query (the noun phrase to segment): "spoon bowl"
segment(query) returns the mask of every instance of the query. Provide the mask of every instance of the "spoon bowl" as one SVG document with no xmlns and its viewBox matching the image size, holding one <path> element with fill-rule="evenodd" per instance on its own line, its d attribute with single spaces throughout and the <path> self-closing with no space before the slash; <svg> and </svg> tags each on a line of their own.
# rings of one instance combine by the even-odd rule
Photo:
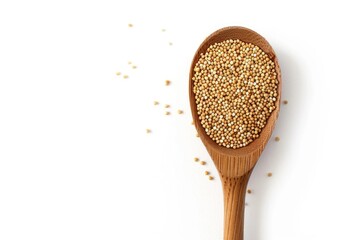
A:
<svg viewBox="0 0 360 240">
<path fill-rule="evenodd" d="M 200 138 L 208 151 L 219 173 L 223 185 L 225 209 L 224 240 L 243 240 L 244 207 L 246 189 L 248 180 L 255 165 L 266 145 L 273 131 L 278 115 L 280 107 L 281 89 L 281 76 L 280 69 L 276 55 L 270 44 L 259 34 L 247 28 L 234 26 L 235 27 L 226 27 L 218 30 L 206 38 L 196 51 L 191 65 L 189 79 L 189 89 L 190 105 L 195 126 Z M 206 133 L 199 120 L 197 110 L 193 88 L 193 82 L 194 68 L 200 57 L 201 53 L 205 53 L 209 46 L 230 39 L 234 40 L 238 39 L 244 42 L 251 43 L 257 46 L 263 50 L 275 64 L 278 82 L 278 91 L 277 99 L 275 103 L 276 108 L 270 115 L 264 128 L 260 131 L 260 136 L 247 146 L 236 149 L 227 148 L 219 145 L 210 138 Z"/>
</svg>

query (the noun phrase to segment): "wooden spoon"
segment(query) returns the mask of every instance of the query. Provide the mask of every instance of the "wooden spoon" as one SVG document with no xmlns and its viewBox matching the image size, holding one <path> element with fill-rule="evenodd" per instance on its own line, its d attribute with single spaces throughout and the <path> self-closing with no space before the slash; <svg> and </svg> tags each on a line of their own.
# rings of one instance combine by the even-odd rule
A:
<svg viewBox="0 0 360 240">
<path fill-rule="evenodd" d="M 191 65 L 189 83 L 190 103 L 195 126 L 201 139 L 215 164 L 221 178 L 224 196 L 224 240 L 243 240 L 244 210 L 246 189 L 248 181 L 253 169 L 273 131 L 280 107 L 281 87 L 281 78 L 280 69 L 277 58 L 274 51 L 268 42 L 259 34 L 249 29 L 242 27 L 225 27 L 215 32 L 205 39 L 196 52 Z M 203 129 L 198 117 L 194 93 L 193 92 L 193 83 L 192 78 L 194 74 L 194 67 L 200 57 L 200 53 L 205 53 L 209 46 L 217 42 L 221 42 L 229 39 L 238 39 L 258 46 L 274 61 L 279 82 L 278 87 L 278 95 L 276 103 L 276 108 L 271 114 L 266 125 L 262 130 L 259 137 L 247 146 L 237 149 L 229 149 L 219 145 L 210 138 Z"/>
</svg>

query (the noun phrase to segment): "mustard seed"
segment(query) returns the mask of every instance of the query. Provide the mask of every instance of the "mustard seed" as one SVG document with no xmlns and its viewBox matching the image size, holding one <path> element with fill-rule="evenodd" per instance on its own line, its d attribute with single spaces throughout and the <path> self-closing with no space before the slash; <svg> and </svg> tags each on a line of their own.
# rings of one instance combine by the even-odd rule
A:
<svg viewBox="0 0 360 240">
<path fill-rule="evenodd" d="M 171 42 L 169 42 L 169 45 L 172 46 L 174 44 Z"/>
<path fill-rule="evenodd" d="M 123 78 L 126 79 L 130 77 L 128 75 L 124 75 Z"/>
<path fill-rule="evenodd" d="M 148 134 L 152 132 L 151 129 L 146 129 L 146 133 L 148 133 Z"/>
<path fill-rule="evenodd" d="M 183 114 L 184 113 L 182 109 L 181 111 L 180 108 L 177 112 L 179 113 L 177 114 Z"/>
<path fill-rule="evenodd" d="M 194 125 L 194 121 L 193 122 L 192 120 L 191 125 Z"/>
<path fill-rule="evenodd" d="M 251 188 L 250 190 L 249 188 L 247 191 L 248 194 L 251 194 L 252 192 Z"/>
<path fill-rule="evenodd" d="M 205 171 L 204 173 L 205 175 L 209 175 L 211 173 L 209 171 Z"/>
<path fill-rule="evenodd" d="M 276 105 L 278 88 L 278 78 L 275 68 L 275 64 L 264 51 L 257 46 L 237 40 L 226 40 L 209 46 L 205 53 L 201 53 L 200 57 L 195 65 L 192 79 L 196 105 L 199 120 L 207 135 L 219 145 L 228 148 L 237 149 L 248 145 L 260 136 L 260 134 L 272 112 L 276 109 Z"/>
<path fill-rule="evenodd" d="M 172 83 L 171 82 L 170 80 L 166 80 L 165 83 L 166 86 L 168 86 Z"/>
<path fill-rule="evenodd" d="M 285 100 L 284 99 L 283 104 L 287 105 L 285 104 L 288 104 L 288 102 L 289 101 Z"/>
<path fill-rule="evenodd" d="M 159 105 L 159 102 L 158 101 L 154 101 L 154 105 Z"/>
<path fill-rule="evenodd" d="M 214 180 L 214 177 L 213 176 L 209 176 L 209 180 Z"/>
<path fill-rule="evenodd" d="M 202 165 L 206 165 L 206 162 L 205 161 L 201 161 L 200 164 Z"/>
<path fill-rule="evenodd" d="M 200 138 L 199 137 L 199 134 L 197 133 L 196 132 L 196 137 Z"/>
<path fill-rule="evenodd" d="M 116 72 L 116 75 L 119 76 L 121 75 L 121 72 Z"/>
<path fill-rule="evenodd" d="M 272 177 L 272 173 L 270 171 L 267 175 L 268 177 Z"/>
<path fill-rule="evenodd" d="M 128 27 L 132 28 L 130 27 L 133 27 L 133 24 L 129 23 L 128 26 Z"/>
<path fill-rule="evenodd" d="M 276 136 L 278 137 L 275 137 L 275 141 L 278 142 L 280 141 L 280 137 Z"/>
<path fill-rule="evenodd" d="M 170 105 L 169 104 L 165 104 L 164 107 L 166 108 L 170 108 Z"/>
<path fill-rule="evenodd" d="M 166 110 L 165 115 L 170 115 L 171 114 L 168 110 L 167 112 Z"/>
<path fill-rule="evenodd" d="M 132 68 L 135 69 L 138 67 L 135 65 L 133 65 Z"/>
<path fill-rule="evenodd" d="M 194 160 L 195 162 L 199 162 L 199 158 L 197 157 L 195 157 Z"/>
</svg>

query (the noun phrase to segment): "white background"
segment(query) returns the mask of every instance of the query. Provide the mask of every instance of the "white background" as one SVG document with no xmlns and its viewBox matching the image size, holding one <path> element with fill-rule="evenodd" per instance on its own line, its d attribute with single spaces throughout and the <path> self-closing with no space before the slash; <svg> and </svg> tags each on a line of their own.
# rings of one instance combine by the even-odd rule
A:
<svg viewBox="0 0 360 240">
<path fill-rule="evenodd" d="M 188 99 L 188 73 L 193 54 L 206 36 L 221 27 L 237 25 L 251 28 L 267 38 L 277 53 L 283 73 L 283 98 L 290 102 L 282 110 L 273 136 L 281 136 L 281 142 L 270 141 L 258 163 L 249 184 L 254 193 L 247 196 L 245 234 L 246 240 L 284 240 L 359 239 L 360 198 L 359 194 L 360 168 L 358 151 L 359 139 L 359 69 L 360 43 L 359 28 L 360 16 L 355 1 L 208 1 L 121 1 L 0 1 L 0 240 L 21 239 L 107 239 L 136 240 L 145 239 L 168 240 L 222 240 L 222 189 L 214 166 L 191 124 Z M 164 116 L 164 103 L 171 104 L 172 116 Z M 197 156 L 207 161 L 209 165 L 201 166 L 192 160 Z M 216 177 L 212 183 L 203 173 L 207 169 Z M 115 76 L 117 71 L 128 74 L 130 79 Z M 173 82 L 168 88 L 164 86 L 165 78 Z M 185 115 L 175 114 L 178 108 L 185 110 Z M 133 70 L 127 61 L 131 61 L 139 67 Z M 162 104 L 156 108 L 152 104 L 155 99 Z M 145 128 L 152 128 L 152 134 L 145 134 Z M 273 178 L 265 177 L 271 170 Z M 135 26 L 128 29 L 128 23 Z"/>
</svg>

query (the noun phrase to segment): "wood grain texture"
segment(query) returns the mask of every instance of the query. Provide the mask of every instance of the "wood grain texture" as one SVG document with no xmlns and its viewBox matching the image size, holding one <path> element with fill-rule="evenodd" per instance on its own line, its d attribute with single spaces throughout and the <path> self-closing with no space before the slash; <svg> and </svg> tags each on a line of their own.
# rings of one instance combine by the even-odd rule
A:
<svg viewBox="0 0 360 240">
<path fill-rule="evenodd" d="M 250 171 L 240 177 L 228 177 L 222 176 L 222 183 L 224 195 L 224 228 L 225 226 L 224 235 L 224 240 L 234 240 L 243 239 L 243 232 L 244 219 L 245 197 L 247 188 L 247 184 L 251 174 L 251 171 Z"/>
<path fill-rule="evenodd" d="M 235 27 L 223 28 L 215 32 L 205 39 L 196 52 L 191 65 L 189 79 L 189 89 L 190 105 L 195 126 L 200 137 L 220 174 L 223 183 L 225 212 L 225 219 L 224 240 L 243 240 L 243 226 L 244 204 L 245 192 L 248 180 L 255 165 L 267 143 L 275 126 L 280 108 L 281 96 L 281 74 L 278 60 L 274 51 L 269 43 L 262 36 L 251 30 L 243 27 Z M 192 78 L 194 74 L 194 67 L 200 57 L 200 53 L 205 53 L 209 46 L 217 42 L 221 42 L 229 39 L 238 39 L 258 46 L 274 61 L 279 83 L 278 88 L 278 97 L 275 104 L 276 108 L 272 113 L 269 118 L 266 125 L 262 130 L 259 137 L 245 147 L 235 149 L 231 149 L 221 146 L 216 143 L 207 135 L 200 122 L 198 117 L 194 93 L 193 92 L 193 83 Z"/>
</svg>

